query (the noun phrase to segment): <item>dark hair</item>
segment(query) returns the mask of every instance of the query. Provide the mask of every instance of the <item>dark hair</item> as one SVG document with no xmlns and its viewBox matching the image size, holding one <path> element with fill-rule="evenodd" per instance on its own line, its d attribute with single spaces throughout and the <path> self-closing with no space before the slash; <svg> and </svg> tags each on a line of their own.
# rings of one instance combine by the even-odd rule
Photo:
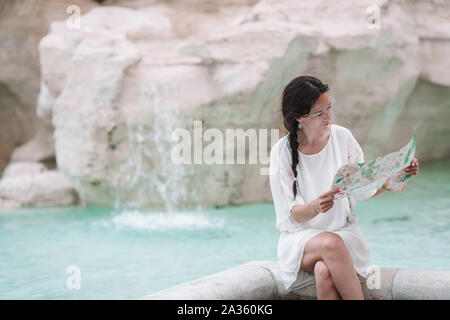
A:
<svg viewBox="0 0 450 320">
<path fill-rule="evenodd" d="M 298 122 L 296 118 L 308 115 L 312 107 L 322 93 L 328 91 L 328 85 L 323 83 L 318 79 L 312 76 L 307 76 L 306 75 L 297 77 L 290 81 L 284 89 L 282 95 L 282 111 L 284 126 L 290 132 L 288 137 L 292 156 L 292 168 L 295 179 L 297 176 L 297 165 L 299 160 L 298 155 L 298 148 L 299 144 L 297 139 Z M 297 194 L 297 185 L 294 179 L 293 188 L 294 200 Z"/>
</svg>

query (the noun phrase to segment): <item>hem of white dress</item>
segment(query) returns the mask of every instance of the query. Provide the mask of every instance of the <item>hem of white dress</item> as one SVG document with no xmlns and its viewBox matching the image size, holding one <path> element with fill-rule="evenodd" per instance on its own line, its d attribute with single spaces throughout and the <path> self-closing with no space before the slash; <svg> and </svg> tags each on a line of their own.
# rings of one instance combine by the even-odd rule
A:
<svg viewBox="0 0 450 320">
<path fill-rule="evenodd" d="M 281 272 L 285 288 L 288 291 L 294 289 L 299 289 L 304 287 L 313 283 L 315 283 L 315 278 L 314 274 L 305 271 L 300 269 L 301 265 L 301 261 L 303 256 L 305 246 L 308 241 L 315 236 L 319 235 L 321 233 L 326 232 L 328 231 L 324 230 L 320 232 L 312 235 L 303 243 L 305 243 L 301 248 L 301 250 L 299 258 L 298 267 L 296 272 Z M 309 276 L 308 275 L 312 276 L 312 280 L 307 278 L 302 282 L 301 280 L 299 285 L 292 287 L 292 286 L 297 280 L 298 279 L 300 270 L 306 274 L 305 278 Z"/>
<path fill-rule="evenodd" d="M 281 278 L 283 282 L 286 291 L 290 291 L 296 289 L 300 289 L 309 285 L 315 283 L 315 278 L 314 274 L 305 271 L 300 269 L 305 246 L 308 241 L 312 238 L 324 232 L 331 232 L 326 230 L 322 230 L 321 232 L 311 235 L 304 243 L 301 249 L 301 254 L 300 252 L 298 267 L 296 272 L 285 272 L 281 271 Z M 356 273 L 362 277 L 362 278 L 367 279 L 369 273 L 367 269 L 370 267 L 366 267 L 363 272 L 356 270 L 356 267 L 354 265 Z M 304 280 L 300 280 L 300 282 L 298 285 L 292 286 L 298 279 L 300 270 L 304 273 L 306 278 Z M 348 224 L 345 226 L 354 225 L 352 224 Z"/>
</svg>

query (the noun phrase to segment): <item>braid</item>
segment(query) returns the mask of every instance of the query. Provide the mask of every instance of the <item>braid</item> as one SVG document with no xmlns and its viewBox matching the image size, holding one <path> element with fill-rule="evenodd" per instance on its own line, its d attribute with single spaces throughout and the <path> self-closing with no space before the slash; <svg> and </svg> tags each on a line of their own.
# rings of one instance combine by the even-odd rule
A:
<svg viewBox="0 0 450 320">
<path fill-rule="evenodd" d="M 299 161 L 298 154 L 298 148 L 299 144 L 297 138 L 297 123 L 296 121 L 289 133 L 289 141 L 291 149 L 292 159 L 292 168 L 291 166 L 294 175 L 293 188 L 294 200 L 296 196 L 298 191 L 297 186 L 298 186 L 297 175 L 297 165 Z"/>
<path fill-rule="evenodd" d="M 304 75 L 295 78 L 289 82 L 283 91 L 282 98 L 282 110 L 284 126 L 290 132 L 288 137 L 291 150 L 292 160 L 292 169 L 294 177 L 293 188 L 294 200 L 299 190 L 299 184 L 297 178 L 297 166 L 299 162 L 298 147 L 299 146 L 297 134 L 298 128 L 298 117 L 307 117 L 312 107 L 319 97 L 328 90 L 328 85 L 323 83 L 315 77 L 308 75 Z"/>
</svg>

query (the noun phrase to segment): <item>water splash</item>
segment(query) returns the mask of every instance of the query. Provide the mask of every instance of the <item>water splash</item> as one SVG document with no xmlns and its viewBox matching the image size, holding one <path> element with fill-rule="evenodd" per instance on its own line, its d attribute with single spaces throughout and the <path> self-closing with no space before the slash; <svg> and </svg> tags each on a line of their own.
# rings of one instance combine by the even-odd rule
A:
<svg viewBox="0 0 450 320">
<path fill-rule="evenodd" d="M 175 212 L 151 212 L 129 211 L 125 211 L 113 217 L 112 222 L 117 228 L 129 228 L 138 230 L 153 231 L 182 230 L 218 229 L 224 226 L 224 217 L 213 217 L 205 213 Z"/>
</svg>

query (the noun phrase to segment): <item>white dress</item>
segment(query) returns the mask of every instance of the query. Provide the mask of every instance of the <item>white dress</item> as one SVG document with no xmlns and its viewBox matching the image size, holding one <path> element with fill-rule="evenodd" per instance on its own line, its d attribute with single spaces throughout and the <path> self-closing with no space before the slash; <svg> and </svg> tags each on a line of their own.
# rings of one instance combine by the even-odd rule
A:
<svg viewBox="0 0 450 320">
<path fill-rule="evenodd" d="M 276 226 L 281 232 L 278 244 L 278 257 L 282 279 L 286 290 L 303 287 L 315 281 L 314 274 L 299 269 L 305 245 L 314 236 L 322 232 L 333 232 L 341 236 L 351 257 L 354 267 L 358 274 L 365 278 L 369 275 L 370 259 L 369 248 L 359 227 L 356 223 L 357 218 L 354 214 L 356 200 L 369 199 L 377 190 L 372 190 L 352 196 L 334 201 L 334 205 L 328 212 L 320 213 L 310 220 L 300 223 L 296 221 L 290 213 L 294 205 L 308 203 L 324 193 L 330 190 L 334 176 L 340 166 L 345 164 L 364 161 L 363 151 L 351 131 L 344 127 L 332 123 L 330 136 L 327 144 L 320 152 L 310 155 L 306 155 L 297 150 L 299 154 L 299 163 L 297 167 L 298 188 L 297 195 L 294 200 L 292 189 L 294 178 L 291 166 L 292 161 L 291 150 L 287 135 L 281 138 L 272 148 L 270 155 L 270 185 L 276 213 Z"/>
</svg>

